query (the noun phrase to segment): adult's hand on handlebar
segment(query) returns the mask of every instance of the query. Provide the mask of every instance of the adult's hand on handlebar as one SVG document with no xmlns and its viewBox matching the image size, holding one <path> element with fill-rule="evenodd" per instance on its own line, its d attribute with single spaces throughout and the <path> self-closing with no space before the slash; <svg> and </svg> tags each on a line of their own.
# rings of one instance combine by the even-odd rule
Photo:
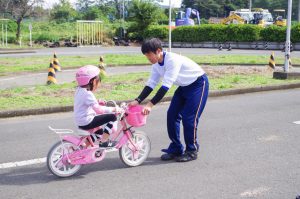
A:
<svg viewBox="0 0 300 199">
<path fill-rule="evenodd" d="M 147 115 L 149 115 L 151 111 L 153 106 L 155 106 L 150 102 L 149 101 L 146 105 L 146 107 L 145 105 L 142 111 L 142 114 Z"/>
</svg>

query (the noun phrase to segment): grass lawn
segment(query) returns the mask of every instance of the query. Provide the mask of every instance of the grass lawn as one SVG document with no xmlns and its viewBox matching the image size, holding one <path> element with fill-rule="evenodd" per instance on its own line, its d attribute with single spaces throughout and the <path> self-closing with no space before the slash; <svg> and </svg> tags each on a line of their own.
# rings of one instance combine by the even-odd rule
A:
<svg viewBox="0 0 300 199">
<path fill-rule="evenodd" d="M 50 61 L 51 57 L 45 56 L 34 56 L 30 57 L 15 58 L 7 57 L 0 58 L 0 77 L 11 73 L 26 72 L 47 71 Z M 242 64 L 268 64 L 269 59 L 270 55 L 208 55 L 204 56 L 200 55 L 188 55 L 190 58 L 200 64 L 209 63 L 214 65 L 235 64 L 237 65 Z M 149 61 L 143 55 L 139 54 L 118 55 L 114 54 L 108 54 L 104 56 L 105 63 L 109 66 L 124 65 L 149 64 Z M 58 56 L 59 61 L 63 69 L 72 68 L 90 64 L 96 65 L 99 64 L 99 56 Z M 275 57 L 275 61 L 277 65 L 284 63 L 283 57 Z M 300 64 L 300 57 L 292 58 L 292 64 Z"/>
<path fill-rule="evenodd" d="M 74 93 L 76 86 L 75 82 L 69 83 L 57 85 L 43 86 L 23 87 L 1 90 L 0 95 L 0 108 L 2 111 L 9 110 L 23 109 L 38 108 L 56 106 L 61 106 L 72 105 Z M 109 100 L 111 99 L 116 100 L 131 100 L 138 96 L 138 95 L 144 86 L 146 80 L 148 79 L 149 73 L 143 72 L 145 73 L 135 73 L 124 75 L 118 75 L 112 76 L 103 80 L 101 87 L 96 94 L 97 98 Z M 256 86 L 280 84 L 300 82 L 300 80 L 290 80 L 286 81 L 273 79 L 270 74 L 225 74 L 221 76 L 209 75 L 210 83 L 210 90 L 221 90 L 233 88 L 244 88 Z M 172 96 L 176 88 L 174 85 L 167 94 L 167 96 Z M 153 95 L 156 92 L 152 92 Z"/>
</svg>

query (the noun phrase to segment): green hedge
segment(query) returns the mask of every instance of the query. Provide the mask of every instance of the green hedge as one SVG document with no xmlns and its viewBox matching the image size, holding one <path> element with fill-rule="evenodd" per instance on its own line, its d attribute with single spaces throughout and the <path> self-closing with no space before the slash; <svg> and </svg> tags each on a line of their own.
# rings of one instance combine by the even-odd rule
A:
<svg viewBox="0 0 300 199">
<path fill-rule="evenodd" d="M 244 26 L 238 25 L 228 25 L 230 26 L 226 26 L 225 30 L 226 34 L 226 41 L 245 42 L 249 42 L 258 41 L 260 38 L 260 32 L 262 29 L 262 28 L 256 25 L 242 25 Z"/>
<path fill-rule="evenodd" d="M 292 27 L 291 34 L 292 35 L 291 40 L 293 42 L 300 42 L 300 23 Z"/>
<path fill-rule="evenodd" d="M 163 40 L 167 38 L 168 34 L 168 27 L 166 26 L 150 26 L 150 27 L 146 29 L 143 35 L 143 38 L 149 38 L 154 37 L 159 38 Z"/>
<path fill-rule="evenodd" d="M 212 38 L 216 37 L 216 39 L 220 41 L 224 39 L 222 34 L 217 34 L 222 31 L 223 26 L 203 25 L 199 26 L 184 26 L 176 27 L 172 32 L 172 40 L 175 42 L 197 42 L 208 41 L 212 41 Z"/>
<path fill-rule="evenodd" d="M 286 39 L 286 27 L 270 26 L 261 30 L 260 35 L 262 41 L 277 42 L 284 42 Z"/>
<path fill-rule="evenodd" d="M 208 24 L 204 24 L 199 26 L 184 26 L 176 27 L 172 32 L 172 41 L 175 42 L 191 42 L 191 43 L 208 41 L 223 42 L 233 41 L 238 42 L 268 41 L 269 42 L 284 42 L 286 38 L 286 27 L 270 26 L 265 28 L 259 27 L 261 26 L 246 24 L 248 25 L 224 25 Z M 157 37 L 163 40 L 167 40 L 168 36 L 168 29 L 164 26 L 151 26 L 145 31 L 144 38 Z M 291 42 L 300 42 L 300 24 L 292 26 L 291 35 Z"/>
</svg>

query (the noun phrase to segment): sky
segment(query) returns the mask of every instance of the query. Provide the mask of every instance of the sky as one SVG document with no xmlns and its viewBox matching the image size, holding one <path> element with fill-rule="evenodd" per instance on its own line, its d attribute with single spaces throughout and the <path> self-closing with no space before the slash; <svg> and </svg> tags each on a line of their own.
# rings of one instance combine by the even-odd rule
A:
<svg viewBox="0 0 300 199">
<path fill-rule="evenodd" d="M 44 7 L 47 8 L 51 8 L 54 4 L 59 2 L 59 0 L 44 0 L 45 4 L 44 2 Z M 171 0 L 173 8 L 174 7 L 180 7 L 181 5 L 182 0 Z M 162 7 L 168 7 L 169 5 L 169 0 L 157 0 Z M 70 0 L 70 1 L 73 6 L 76 2 L 76 0 Z"/>
<path fill-rule="evenodd" d="M 181 7 L 182 0 L 171 0 L 172 7 L 179 8 Z M 169 0 L 158 0 L 156 1 L 160 3 L 159 4 L 163 7 L 169 7 Z"/>
<path fill-rule="evenodd" d="M 59 2 L 59 0 L 44 0 L 44 8 L 52 8 L 52 7 L 54 4 Z M 70 0 L 70 1 L 73 6 L 76 2 L 76 0 Z"/>
</svg>

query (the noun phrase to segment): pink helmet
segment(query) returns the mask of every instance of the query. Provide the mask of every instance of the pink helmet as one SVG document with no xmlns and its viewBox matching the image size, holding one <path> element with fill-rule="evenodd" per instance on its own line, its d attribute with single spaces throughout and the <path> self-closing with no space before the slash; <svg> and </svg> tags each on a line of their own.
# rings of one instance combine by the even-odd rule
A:
<svg viewBox="0 0 300 199">
<path fill-rule="evenodd" d="M 98 67 L 91 65 L 87 65 L 78 69 L 76 73 L 76 80 L 78 85 L 80 86 L 84 86 L 88 84 L 89 84 L 90 80 L 95 77 L 99 75 L 100 73 L 100 69 Z"/>
</svg>

